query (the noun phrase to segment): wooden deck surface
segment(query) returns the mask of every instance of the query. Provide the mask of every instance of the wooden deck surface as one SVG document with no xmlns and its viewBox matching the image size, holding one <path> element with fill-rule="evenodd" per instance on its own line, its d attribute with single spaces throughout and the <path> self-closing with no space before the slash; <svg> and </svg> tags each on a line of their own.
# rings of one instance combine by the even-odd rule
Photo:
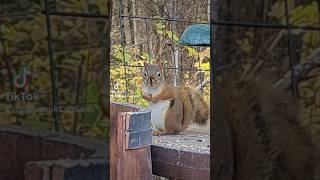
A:
<svg viewBox="0 0 320 180">
<path fill-rule="evenodd" d="M 176 135 L 153 136 L 153 140 L 151 149 L 153 172 L 156 175 L 166 177 L 170 177 L 174 179 L 178 177 L 185 180 L 199 179 L 204 180 L 210 179 L 210 123 L 205 126 L 191 125 L 188 129 Z"/>
<path fill-rule="evenodd" d="M 176 135 L 175 135 L 153 136 L 153 145 L 154 145 L 167 148 L 175 149 L 181 151 L 186 151 L 205 154 L 209 154 L 210 152 L 210 125 L 209 123 L 205 126 L 192 125 L 187 128 L 187 129 L 180 133 Z"/>
</svg>

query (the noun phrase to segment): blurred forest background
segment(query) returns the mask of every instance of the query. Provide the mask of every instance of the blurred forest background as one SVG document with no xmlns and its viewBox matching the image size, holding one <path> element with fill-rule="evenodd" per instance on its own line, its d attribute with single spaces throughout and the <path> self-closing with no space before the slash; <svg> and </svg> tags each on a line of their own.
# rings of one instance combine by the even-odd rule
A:
<svg viewBox="0 0 320 180">
<path fill-rule="evenodd" d="M 111 28 L 107 24 L 110 11 L 110 1 L 104 0 L 87 1 L 83 0 L 47 0 L 48 4 L 43 0 L 32 0 L 28 1 L 22 0 L 12 1 L 0 0 L 0 123 L 32 127 L 38 129 L 54 130 L 89 137 L 104 138 L 108 131 L 108 125 L 102 117 L 97 103 L 98 93 L 98 77 L 104 66 L 103 62 L 107 63 L 106 54 L 106 29 Z M 39 100 L 31 101 L 23 101 L 8 99 L 6 94 L 13 93 L 39 93 Z M 15 85 L 13 79 L 28 71 L 27 85 L 21 87 Z M 65 111 L 56 113 L 52 113 L 49 107 L 59 106 Z M 82 14 L 98 16 L 89 18 Z M 53 14 L 47 17 L 45 12 Z M 49 35 L 48 28 L 52 31 Z"/>
<path fill-rule="evenodd" d="M 291 91 L 290 84 L 291 73 L 289 60 L 290 50 L 292 54 L 292 65 L 297 82 L 297 99 L 301 108 L 300 117 L 301 123 L 313 136 L 316 143 L 320 145 L 320 2 L 316 0 L 265 0 L 251 1 L 247 0 L 241 1 L 232 0 L 230 1 L 217 1 L 217 8 L 218 20 L 230 23 L 249 23 L 249 26 L 216 26 L 215 51 L 215 59 L 217 63 L 217 75 L 221 71 L 225 70 L 227 71 L 235 68 L 240 67 L 243 73 L 247 75 L 254 71 L 267 71 L 272 73 L 275 79 L 274 86 L 289 87 L 287 91 Z M 258 23 L 263 27 L 255 28 L 250 27 L 250 23 Z M 286 29 L 288 20 L 292 29 L 289 33 Z M 289 19 L 286 18 L 286 6 L 287 6 Z M 289 43 L 288 35 L 290 35 L 291 45 L 290 49 Z M 276 26 L 267 28 L 266 26 L 272 24 Z"/>
</svg>

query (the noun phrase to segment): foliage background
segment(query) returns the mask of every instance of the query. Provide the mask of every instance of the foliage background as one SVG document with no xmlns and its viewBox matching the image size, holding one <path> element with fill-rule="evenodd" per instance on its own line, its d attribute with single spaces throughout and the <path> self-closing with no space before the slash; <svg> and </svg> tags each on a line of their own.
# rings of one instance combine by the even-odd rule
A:
<svg viewBox="0 0 320 180">
<path fill-rule="evenodd" d="M 275 76 L 276 82 L 280 80 L 288 80 L 290 77 L 290 73 L 288 37 L 288 31 L 284 28 L 257 28 L 229 26 L 216 26 L 216 40 L 217 48 L 215 51 L 218 66 L 223 67 L 229 67 L 227 70 L 236 67 L 231 65 L 239 65 L 243 72 L 258 71 L 265 70 L 270 72 Z M 301 71 L 303 65 L 311 64 L 315 67 L 303 74 L 298 83 L 298 100 L 301 108 L 300 117 L 300 122 L 311 134 L 316 144 L 320 145 L 320 105 L 319 101 L 320 83 L 320 70 L 319 66 L 320 62 L 320 5 L 319 1 L 313 0 L 288 0 L 288 6 L 290 22 L 293 26 L 308 27 L 314 27 L 308 30 L 297 28 L 292 29 L 291 33 L 293 60 L 293 65 L 296 71 Z M 218 1 L 218 20 L 230 22 L 270 24 L 286 25 L 285 8 L 285 0 L 253 1 L 246 0 L 239 2 L 232 0 L 227 2 L 223 1 Z M 253 65 L 262 64 L 259 69 L 254 69 Z"/>
<path fill-rule="evenodd" d="M 56 129 L 55 124 L 61 124 L 61 131 L 69 133 L 91 137 L 102 138 L 107 134 L 108 129 L 108 125 L 101 115 L 97 102 L 98 94 L 98 78 L 103 68 L 103 62 L 107 60 L 103 52 L 107 47 L 103 45 L 106 35 L 106 24 L 107 20 L 104 18 L 89 18 L 51 15 L 50 20 L 52 36 L 51 41 L 52 46 L 54 67 L 50 64 L 49 57 L 47 23 L 45 13 L 45 1 L 39 0 L 32 0 L 30 1 L 0 1 L 0 119 L 0 123 L 7 124 L 13 124 L 23 126 L 29 126 L 34 128 L 52 130 Z M 61 1 L 49 0 L 48 12 L 59 13 L 75 13 L 105 15 L 109 15 L 109 1 L 103 0 L 90 1 L 80 0 L 67 0 Z M 86 112 L 78 112 L 70 111 L 60 113 L 58 119 L 54 119 L 51 112 L 16 112 L 12 109 L 35 109 L 41 107 L 53 107 L 52 94 L 52 80 L 50 76 L 51 69 L 56 75 L 56 87 L 58 91 L 58 106 L 65 108 L 69 108 L 78 106 L 90 110 Z M 34 91 L 40 93 L 40 101 L 29 102 L 11 101 L 6 100 L 5 94 L 9 92 L 17 92 L 20 91 L 30 92 Z M 30 83 L 23 89 L 16 89 L 13 85 L 12 80 L 13 76 L 17 74 L 22 67 L 25 67 L 32 72 L 32 78 Z"/>
</svg>

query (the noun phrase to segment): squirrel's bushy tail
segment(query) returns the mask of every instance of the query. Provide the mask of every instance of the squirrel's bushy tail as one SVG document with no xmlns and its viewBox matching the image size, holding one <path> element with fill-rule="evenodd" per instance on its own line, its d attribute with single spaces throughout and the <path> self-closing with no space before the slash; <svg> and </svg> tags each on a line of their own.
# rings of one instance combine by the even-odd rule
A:
<svg viewBox="0 0 320 180">
<path fill-rule="evenodd" d="M 193 122 L 199 125 L 205 125 L 207 122 L 209 115 L 209 110 L 208 105 L 205 101 L 202 95 L 199 91 L 194 88 L 190 87 L 184 87 L 180 89 L 180 94 L 182 98 L 183 102 L 184 112 L 184 122 L 182 123 L 186 123 Z"/>
<path fill-rule="evenodd" d="M 257 81 L 255 77 L 243 80 L 234 75 L 225 75 L 221 77 L 222 81 L 217 83 L 215 103 L 217 108 L 215 112 L 216 118 L 229 123 L 232 136 L 235 166 L 234 175 L 234 180 L 282 180 L 286 179 L 297 180 L 313 180 L 313 147 L 311 139 L 301 126 L 297 120 L 299 110 L 288 93 L 278 89 L 272 89 L 272 82 L 269 81 L 270 77 L 266 76 L 262 77 Z"/>
</svg>

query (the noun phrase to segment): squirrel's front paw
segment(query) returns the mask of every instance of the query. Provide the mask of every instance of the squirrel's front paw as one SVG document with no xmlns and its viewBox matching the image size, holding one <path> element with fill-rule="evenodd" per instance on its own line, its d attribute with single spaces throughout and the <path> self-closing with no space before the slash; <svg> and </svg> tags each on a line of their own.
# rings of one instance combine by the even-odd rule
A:
<svg viewBox="0 0 320 180">
<path fill-rule="evenodd" d="M 149 100 L 153 99 L 152 98 L 152 94 L 149 94 L 145 97 Z"/>
<path fill-rule="evenodd" d="M 152 98 L 152 94 L 147 94 L 143 92 L 142 93 L 142 97 L 147 100 L 151 100 Z"/>
<path fill-rule="evenodd" d="M 175 133 L 175 131 L 171 130 L 167 130 L 163 131 L 159 130 L 153 130 L 152 133 L 153 136 L 170 135 L 176 134 Z"/>
<path fill-rule="evenodd" d="M 157 130 L 153 130 L 152 133 L 153 136 L 160 136 L 165 134 L 165 132 L 163 131 Z"/>
</svg>

